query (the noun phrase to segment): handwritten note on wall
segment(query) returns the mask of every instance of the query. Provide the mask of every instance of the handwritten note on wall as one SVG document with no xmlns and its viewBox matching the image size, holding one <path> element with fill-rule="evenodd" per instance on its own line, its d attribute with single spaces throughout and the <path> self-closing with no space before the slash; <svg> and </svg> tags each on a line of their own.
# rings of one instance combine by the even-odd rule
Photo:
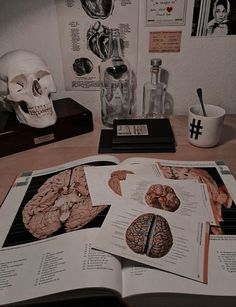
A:
<svg viewBox="0 0 236 307">
<path fill-rule="evenodd" d="M 164 25 L 162 26 L 175 25 L 185 25 L 187 0 L 174 0 L 166 1 L 150 0 L 146 0 L 146 25 L 149 26 L 159 26 Z"/>
<path fill-rule="evenodd" d="M 153 52 L 157 53 L 172 52 L 180 52 L 181 36 L 181 31 L 174 31 L 169 32 L 165 31 L 166 32 L 150 32 L 149 48 L 149 52 L 151 53 Z"/>
</svg>

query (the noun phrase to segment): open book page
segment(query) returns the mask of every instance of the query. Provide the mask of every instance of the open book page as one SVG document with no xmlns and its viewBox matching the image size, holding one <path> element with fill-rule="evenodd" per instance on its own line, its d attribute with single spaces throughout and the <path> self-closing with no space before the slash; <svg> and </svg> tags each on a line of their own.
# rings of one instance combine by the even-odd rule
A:
<svg viewBox="0 0 236 307">
<path fill-rule="evenodd" d="M 121 170 L 131 170 L 136 175 L 151 179 L 158 177 L 163 177 L 176 180 L 193 180 L 205 184 L 207 188 L 211 206 L 211 216 L 213 214 L 216 227 L 211 226 L 211 232 L 215 234 L 228 234 L 230 230 L 227 220 L 235 216 L 236 208 L 236 191 L 235 187 L 236 181 L 226 164 L 222 161 L 185 161 L 165 160 L 137 157 L 133 157 L 122 161 L 117 167 Z M 119 179 L 120 177 L 112 178 L 115 194 L 121 193 L 121 188 L 120 183 L 125 184 L 126 177 L 129 173 L 123 173 L 126 175 Z M 109 193 L 109 198 L 113 195 L 109 189 L 106 183 L 112 176 L 106 173 L 106 180 L 101 189 L 104 189 Z M 93 195 L 93 201 L 96 205 L 97 194 L 92 183 L 91 192 Z M 105 199 L 107 194 L 103 190 Z M 87 179 L 90 181 L 91 176 Z M 100 190 L 99 194 L 103 194 Z"/>
<path fill-rule="evenodd" d="M 142 294 L 157 295 L 157 301 L 158 299 L 158 295 L 171 293 L 182 294 L 218 296 L 235 296 L 235 277 L 236 271 L 235 267 L 236 255 L 236 236 L 219 235 L 210 235 L 209 251 L 208 274 L 208 284 L 199 283 L 185 278 L 146 266 L 130 261 L 124 261 L 123 270 L 123 296 L 125 297 Z M 235 306 L 226 304 L 221 306 Z M 199 306 L 206 305 L 208 304 L 200 304 Z M 181 302 L 181 296 L 179 296 L 180 300 Z M 178 304 L 172 306 L 179 306 Z"/>
<path fill-rule="evenodd" d="M 37 298 L 43 296 L 71 290 L 81 290 L 80 296 L 87 297 L 96 294 L 96 287 L 98 294 L 101 287 L 100 294 L 106 294 L 105 289 L 116 291 L 121 293 L 122 280 L 120 262 L 111 255 L 90 248 L 98 230 L 91 229 L 73 232 L 37 242 L 14 246 L 10 248 L 3 248 L 0 253 L 1 259 L 0 270 L 1 274 L 0 297 L 0 304 L 5 304 Z M 95 288 L 93 294 L 86 290 L 86 288 Z"/>
<path fill-rule="evenodd" d="M 207 272 L 208 228 L 207 223 L 201 222 L 173 213 L 153 208 L 138 205 L 135 201 L 130 200 L 126 202 L 121 201 L 119 204 L 112 205 L 100 230 L 96 239 L 94 247 L 107 252 L 164 270 L 202 282 L 207 282 Z"/>
<path fill-rule="evenodd" d="M 232 214 L 236 209 L 235 200 L 236 202 L 236 182 L 229 169 L 224 163 L 223 161 L 177 161 L 157 160 L 155 164 L 159 171 L 161 175 L 166 178 L 178 180 L 181 179 L 196 179 L 200 182 L 205 183 L 207 187 L 210 199 L 212 210 L 217 224 L 220 225 L 220 222 L 224 221 L 226 216 L 232 216 Z M 221 234 L 225 232 L 217 228 L 211 228 L 216 234 L 219 233 Z"/>
<path fill-rule="evenodd" d="M 86 167 L 85 170 L 86 178 L 91 197 L 92 203 L 95 206 L 107 204 L 113 204 L 115 200 L 119 201 L 121 197 L 121 191 L 120 182 L 125 181 L 128 174 L 142 175 L 143 173 L 148 174 L 148 177 L 154 179 L 156 178 L 155 171 L 155 166 L 153 169 L 153 165 L 149 163 L 143 163 L 141 164 L 126 164 L 124 168 L 123 165 L 106 166 Z"/>
<path fill-rule="evenodd" d="M 83 169 L 85 167 L 79 163 L 114 163 L 113 159 L 104 161 L 99 156 L 99 159 L 83 159 L 53 168 L 31 172 L 25 172 L 17 178 L 11 189 L 0 210 L 0 256 L 1 260 L 0 267 L 0 304 L 6 304 L 40 297 L 69 290 L 84 290 L 84 295 L 91 295 L 85 288 L 95 288 L 94 293 L 115 291 L 121 293 L 122 282 L 120 261 L 115 257 L 104 252 L 91 249 L 92 244 L 102 224 L 109 209 L 109 206 L 92 207 Z"/>
<path fill-rule="evenodd" d="M 149 176 L 143 177 L 132 175 L 128 175 L 125 181 L 120 182 L 122 194 L 122 198 L 132 199 L 138 202 L 140 205 L 152 207 L 165 210 L 170 212 L 174 212 L 187 217 L 191 217 L 195 220 L 211 222 L 213 225 L 215 222 L 214 217 L 212 212 L 208 194 L 205 185 L 191 180 L 180 180 L 166 179 L 160 177 L 150 181 Z"/>
</svg>

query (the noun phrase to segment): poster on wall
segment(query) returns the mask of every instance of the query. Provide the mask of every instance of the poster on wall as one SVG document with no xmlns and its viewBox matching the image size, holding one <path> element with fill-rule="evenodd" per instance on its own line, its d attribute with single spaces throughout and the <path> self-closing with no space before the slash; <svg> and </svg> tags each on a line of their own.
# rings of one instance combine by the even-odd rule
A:
<svg viewBox="0 0 236 307">
<path fill-rule="evenodd" d="M 195 0 L 194 7 L 192 26 L 192 36 L 198 36 L 217 37 L 231 35 L 236 35 L 236 0 Z"/>
<path fill-rule="evenodd" d="M 138 16 L 139 2 L 136 0 L 77 0 L 63 0 L 65 1 L 56 0 L 57 15 L 60 41 L 64 75 L 65 90 L 70 91 L 74 91 L 99 90 L 99 64 L 107 58 L 109 41 L 109 36 L 111 28 L 118 28 L 120 32 L 123 43 L 124 56 L 128 59 L 135 74 L 136 74 L 137 60 L 138 28 Z"/>
<path fill-rule="evenodd" d="M 185 0 L 176 0 L 164 1 L 150 0 L 146 0 L 146 25 L 149 26 L 160 26 L 181 25 L 185 25 L 186 13 L 187 1 Z"/>
</svg>

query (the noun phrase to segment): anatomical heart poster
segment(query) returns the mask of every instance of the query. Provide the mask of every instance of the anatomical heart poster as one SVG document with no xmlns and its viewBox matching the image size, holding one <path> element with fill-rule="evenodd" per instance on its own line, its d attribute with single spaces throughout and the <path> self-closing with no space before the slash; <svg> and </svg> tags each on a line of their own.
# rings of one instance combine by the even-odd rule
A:
<svg viewBox="0 0 236 307">
<path fill-rule="evenodd" d="M 64 1 L 56 0 L 58 23 L 64 74 L 65 90 L 81 91 L 82 90 L 99 90 L 99 64 L 107 59 L 108 55 L 108 51 L 111 29 L 118 28 L 121 36 L 123 54 L 130 63 L 132 71 L 136 74 L 137 60 L 138 26 L 138 15 L 139 1 L 133 0 L 125 1 L 127 0 L 66 0 Z"/>
</svg>

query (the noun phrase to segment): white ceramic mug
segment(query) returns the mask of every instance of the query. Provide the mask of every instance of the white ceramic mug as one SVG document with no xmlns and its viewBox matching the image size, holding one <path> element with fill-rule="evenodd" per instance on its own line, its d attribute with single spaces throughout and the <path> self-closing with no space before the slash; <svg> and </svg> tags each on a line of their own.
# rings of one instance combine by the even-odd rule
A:
<svg viewBox="0 0 236 307">
<path fill-rule="evenodd" d="M 205 108 L 207 117 L 203 116 L 202 108 L 200 104 L 196 104 L 189 108 L 188 119 L 188 139 L 190 143 L 196 146 L 201 147 L 212 147 L 217 145 L 220 139 L 222 129 L 225 115 L 225 110 L 220 107 L 215 105 L 205 104 Z"/>
</svg>

